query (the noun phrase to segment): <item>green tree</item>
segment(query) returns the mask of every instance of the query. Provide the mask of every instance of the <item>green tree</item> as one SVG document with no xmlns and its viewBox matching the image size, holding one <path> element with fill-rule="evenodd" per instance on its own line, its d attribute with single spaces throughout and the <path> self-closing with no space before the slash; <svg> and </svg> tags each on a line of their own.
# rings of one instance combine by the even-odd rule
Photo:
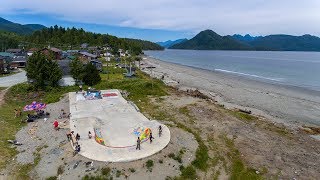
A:
<svg viewBox="0 0 320 180">
<path fill-rule="evenodd" d="M 72 76 L 76 81 L 77 83 L 80 80 L 82 80 L 84 75 L 84 66 L 82 62 L 80 60 L 76 59 L 74 61 L 73 59 L 70 63 L 70 72 Z"/>
<path fill-rule="evenodd" d="M 62 78 L 62 72 L 58 64 L 52 60 L 52 56 L 48 56 L 40 52 L 35 52 L 28 60 L 28 62 L 26 68 L 26 74 L 29 79 L 33 80 L 33 83 L 36 88 L 43 88 L 47 85 L 52 86 L 56 86 L 58 85 L 58 81 Z"/>
<path fill-rule="evenodd" d="M 90 63 L 89 63 L 85 66 L 84 71 L 83 82 L 87 85 L 91 86 L 97 84 L 101 81 L 101 76 L 100 78 L 99 72 L 96 68 L 95 66 Z"/>
</svg>

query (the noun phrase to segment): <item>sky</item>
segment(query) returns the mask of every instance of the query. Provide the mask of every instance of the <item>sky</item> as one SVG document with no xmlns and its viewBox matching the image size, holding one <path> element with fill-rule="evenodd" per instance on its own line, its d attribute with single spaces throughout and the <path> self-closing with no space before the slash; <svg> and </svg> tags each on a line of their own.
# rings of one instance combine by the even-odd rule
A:
<svg viewBox="0 0 320 180">
<path fill-rule="evenodd" d="M 309 34 L 320 36 L 320 0 L 209 0 L 104 0 L 27 0 L 23 1 L 19 0 L 0 0 L 0 16 L 11 21 L 23 24 L 33 23 L 40 24 L 47 26 L 58 25 L 66 27 L 81 27 L 89 31 L 101 33 L 107 33 L 121 37 L 136 38 L 148 40 L 156 42 L 158 41 L 173 40 L 181 38 L 191 38 L 199 32 L 206 29 L 211 29 L 221 35 L 244 34 L 256 35 L 285 34 L 298 35 Z"/>
</svg>

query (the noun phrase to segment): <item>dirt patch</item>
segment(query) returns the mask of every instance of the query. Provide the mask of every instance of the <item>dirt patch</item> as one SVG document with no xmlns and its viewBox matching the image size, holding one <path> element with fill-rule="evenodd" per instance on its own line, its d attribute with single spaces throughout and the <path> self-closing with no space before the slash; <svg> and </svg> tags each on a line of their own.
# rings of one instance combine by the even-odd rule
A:
<svg viewBox="0 0 320 180">
<path fill-rule="evenodd" d="M 6 89 L 1 90 L 0 88 L 0 107 L 3 103 L 4 104 L 5 101 L 4 100 L 5 95 L 8 89 L 7 87 L 7 89 Z"/>
</svg>

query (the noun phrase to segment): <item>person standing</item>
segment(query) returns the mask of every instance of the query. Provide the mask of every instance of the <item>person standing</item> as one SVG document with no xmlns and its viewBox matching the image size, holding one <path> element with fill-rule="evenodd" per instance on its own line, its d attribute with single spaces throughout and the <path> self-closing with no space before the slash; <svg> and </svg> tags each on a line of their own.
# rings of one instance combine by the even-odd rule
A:
<svg viewBox="0 0 320 180">
<path fill-rule="evenodd" d="M 137 143 L 136 150 L 139 149 L 140 151 L 140 147 L 141 141 L 139 137 L 138 136 Z"/>
<path fill-rule="evenodd" d="M 56 119 L 53 124 L 54 125 L 54 129 L 57 130 L 59 129 L 59 123 Z"/>
<path fill-rule="evenodd" d="M 92 135 L 90 131 L 88 133 L 88 138 L 91 139 L 92 137 Z"/>
<path fill-rule="evenodd" d="M 76 136 L 76 140 L 79 141 L 80 140 L 80 136 L 77 132 Z"/>
<path fill-rule="evenodd" d="M 152 143 L 152 139 L 154 139 L 153 134 L 152 136 L 152 132 L 151 131 L 149 137 L 150 141 L 150 145 Z"/>
<path fill-rule="evenodd" d="M 161 137 L 162 133 L 162 126 L 160 124 L 158 129 L 159 131 L 159 137 Z"/>
</svg>

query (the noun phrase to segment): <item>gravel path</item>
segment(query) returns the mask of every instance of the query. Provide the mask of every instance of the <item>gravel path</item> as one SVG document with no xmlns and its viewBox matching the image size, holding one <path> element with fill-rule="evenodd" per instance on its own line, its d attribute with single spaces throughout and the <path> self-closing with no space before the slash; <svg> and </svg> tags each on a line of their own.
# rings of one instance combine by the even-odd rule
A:
<svg viewBox="0 0 320 180">
<path fill-rule="evenodd" d="M 24 145 L 18 146 L 17 149 L 20 153 L 17 156 L 17 162 L 24 164 L 29 163 L 33 163 L 34 157 L 34 152 L 40 151 L 46 147 L 46 148 L 50 149 L 58 147 L 62 143 L 66 143 L 66 139 L 65 135 L 68 129 L 61 129 L 57 131 L 53 129 L 53 124 L 54 120 L 58 117 L 62 107 L 68 113 L 69 109 L 68 106 L 68 102 L 66 98 L 63 98 L 60 102 L 52 104 L 47 105 L 46 112 L 50 112 L 50 116 L 46 122 L 44 119 L 40 119 L 35 122 L 30 123 L 25 127 L 20 130 L 16 135 L 16 139 Z M 59 119 L 59 122 L 66 120 L 67 119 Z M 56 153 L 51 153 L 54 154 Z"/>
<path fill-rule="evenodd" d="M 21 70 L 22 72 L 12 75 L 3 77 L 0 78 L 0 87 L 7 87 L 15 85 L 20 83 L 25 82 L 27 81 L 26 72 L 23 70 Z"/>
</svg>

